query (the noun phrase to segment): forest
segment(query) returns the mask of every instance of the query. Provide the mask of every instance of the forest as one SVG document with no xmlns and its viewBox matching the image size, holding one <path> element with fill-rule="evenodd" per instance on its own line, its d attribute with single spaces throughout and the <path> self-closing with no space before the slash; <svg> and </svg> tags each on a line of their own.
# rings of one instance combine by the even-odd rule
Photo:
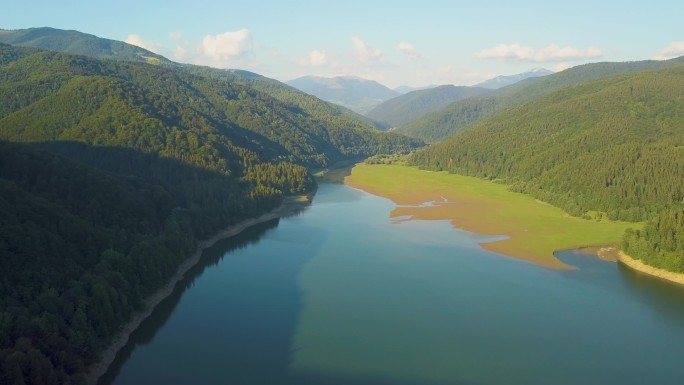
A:
<svg viewBox="0 0 684 385">
<path fill-rule="evenodd" d="M 358 159 L 381 153 L 407 152 L 422 144 L 418 141 L 377 130 L 370 121 L 268 79 L 201 67 L 154 64 L 95 58 L 0 44 L 0 258 L 0 384 L 78 384 L 134 312 L 141 310 L 146 298 L 166 283 L 201 240 L 230 225 L 264 213 L 280 205 L 283 196 L 308 192 L 316 187 L 308 169 L 343 160 Z"/>
<path fill-rule="evenodd" d="M 650 221 L 644 231 L 626 235 L 625 250 L 640 249 L 639 255 L 645 255 L 647 249 L 655 252 L 653 258 L 676 259 L 680 262 L 650 262 L 654 265 L 673 269 L 683 261 L 681 245 L 681 220 L 675 220 L 677 207 L 684 199 L 684 128 L 681 124 L 684 114 L 684 67 L 680 67 L 605 78 L 566 88 L 518 107 L 507 110 L 481 122 L 445 141 L 415 153 L 409 159 L 411 164 L 431 170 L 441 170 L 484 178 L 508 184 L 513 191 L 526 193 L 559 207 L 573 215 L 593 219 L 607 218 L 630 221 Z"/>
</svg>

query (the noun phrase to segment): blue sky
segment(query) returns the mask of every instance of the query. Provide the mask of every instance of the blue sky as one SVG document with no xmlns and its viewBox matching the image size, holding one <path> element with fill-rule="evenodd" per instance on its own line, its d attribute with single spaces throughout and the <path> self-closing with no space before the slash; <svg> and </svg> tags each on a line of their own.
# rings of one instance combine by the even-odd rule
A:
<svg viewBox="0 0 684 385">
<path fill-rule="evenodd" d="M 325 76 L 352 75 L 377 80 L 389 86 L 440 84 L 470 85 L 497 75 L 517 73 L 540 67 L 557 70 L 589 62 L 658 59 L 684 55 L 684 1 L 483 1 L 375 1 L 371 0 L 265 1 L 172 1 L 91 0 L 87 1 L 29 1 L 5 3 L 0 12 L 0 28 L 11 29 L 45 26 L 76 30 L 115 40 L 126 40 L 181 62 L 250 70 L 283 81 L 309 74 Z"/>
</svg>

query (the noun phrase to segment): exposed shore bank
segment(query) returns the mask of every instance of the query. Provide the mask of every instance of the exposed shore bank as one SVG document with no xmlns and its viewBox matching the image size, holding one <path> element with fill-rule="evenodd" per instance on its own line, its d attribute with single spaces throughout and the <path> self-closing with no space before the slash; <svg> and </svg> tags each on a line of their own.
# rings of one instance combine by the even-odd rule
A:
<svg viewBox="0 0 684 385">
<path fill-rule="evenodd" d="M 212 246 L 219 241 L 237 235 L 251 226 L 285 216 L 309 205 L 315 192 L 315 190 L 305 195 L 285 198 L 283 204 L 273 210 L 258 217 L 245 220 L 220 231 L 210 238 L 200 242 L 192 256 L 182 263 L 178 268 L 176 273 L 169 282 L 147 299 L 144 310 L 134 314 L 130 321 L 124 326 L 118 335 L 109 346 L 101 354 L 101 358 L 96 364 L 92 365 L 86 379 L 87 385 L 96 385 L 99 380 L 106 372 L 115 359 L 117 354 L 127 343 L 130 336 L 151 313 L 160 302 L 172 294 L 176 284 L 183 279 L 187 271 L 198 263 L 204 250 Z"/>
<path fill-rule="evenodd" d="M 683 285 L 684 285 L 684 274 L 672 272 L 645 264 L 640 260 L 635 259 L 620 251 L 617 256 L 618 262 L 627 266 L 636 271 L 663 279 Z"/>
</svg>

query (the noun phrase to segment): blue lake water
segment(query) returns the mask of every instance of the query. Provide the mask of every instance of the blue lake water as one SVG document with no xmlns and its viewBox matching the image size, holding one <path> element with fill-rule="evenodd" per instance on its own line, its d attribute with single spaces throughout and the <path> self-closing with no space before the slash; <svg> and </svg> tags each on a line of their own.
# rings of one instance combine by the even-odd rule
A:
<svg viewBox="0 0 684 385">
<path fill-rule="evenodd" d="M 258 225 L 205 251 L 202 261 L 138 329 L 100 384 L 317 384 L 386 385 L 585 384 L 681 384 L 684 377 L 684 287 L 641 275 L 617 264 L 570 250 L 557 256 L 577 270 L 552 270 L 483 250 L 477 244 L 491 238 L 454 229 L 447 221 L 410 221 L 394 224 L 389 217 L 393 202 L 341 185 L 321 184 L 312 206 L 295 216 Z"/>
</svg>

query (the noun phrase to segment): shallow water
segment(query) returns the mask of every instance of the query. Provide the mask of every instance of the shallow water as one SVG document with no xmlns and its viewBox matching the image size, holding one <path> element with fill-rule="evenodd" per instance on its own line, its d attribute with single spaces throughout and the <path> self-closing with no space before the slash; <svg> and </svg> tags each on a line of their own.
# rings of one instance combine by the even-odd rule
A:
<svg viewBox="0 0 684 385">
<path fill-rule="evenodd" d="M 477 243 L 493 239 L 454 229 L 447 221 L 421 221 L 393 222 L 389 217 L 393 202 L 344 186 L 321 184 L 312 206 L 299 215 L 259 225 L 204 252 L 203 261 L 132 337 L 101 384 L 378 384 L 417 385 L 469 384 L 679 384 L 684 376 L 684 288 L 644 276 L 613 263 L 570 250 L 557 256 L 577 270 L 552 270 L 482 250 Z"/>
</svg>

